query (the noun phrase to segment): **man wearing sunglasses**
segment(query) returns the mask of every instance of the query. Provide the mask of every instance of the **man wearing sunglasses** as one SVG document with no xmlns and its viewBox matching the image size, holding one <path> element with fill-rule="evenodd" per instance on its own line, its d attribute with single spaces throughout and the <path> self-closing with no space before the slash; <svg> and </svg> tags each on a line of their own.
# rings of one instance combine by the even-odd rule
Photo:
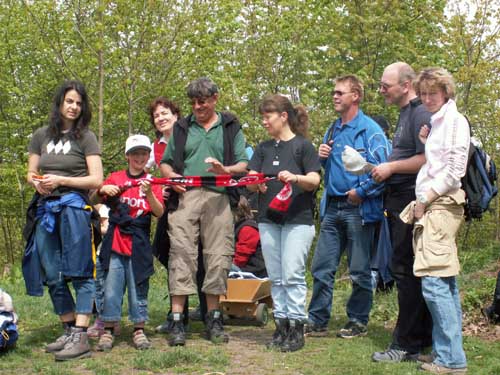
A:
<svg viewBox="0 0 500 375">
<path fill-rule="evenodd" d="M 331 124 L 319 148 L 319 157 L 325 172 L 324 194 L 322 199 L 320 215 L 322 219 L 320 233 L 312 264 L 313 286 L 313 295 L 308 309 L 309 319 L 306 329 L 306 336 L 325 336 L 331 315 L 335 275 L 343 252 L 346 250 L 352 287 L 352 293 L 346 305 L 348 322 L 336 335 L 342 338 L 352 338 L 366 335 L 368 321 L 373 299 L 370 262 L 370 254 L 374 239 L 375 223 L 382 219 L 382 197 L 384 185 L 374 181 L 368 171 L 355 174 L 345 170 L 342 160 L 342 154 L 346 146 L 354 148 L 368 162 L 375 165 L 387 161 L 388 142 L 381 128 L 360 110 L 359 106 L 364 94 L 362 82 L 355 75 L 348 75 L 336 79 L 335 88 L 332 94 L 335 111 L 341 116 Z"/>
</svg>

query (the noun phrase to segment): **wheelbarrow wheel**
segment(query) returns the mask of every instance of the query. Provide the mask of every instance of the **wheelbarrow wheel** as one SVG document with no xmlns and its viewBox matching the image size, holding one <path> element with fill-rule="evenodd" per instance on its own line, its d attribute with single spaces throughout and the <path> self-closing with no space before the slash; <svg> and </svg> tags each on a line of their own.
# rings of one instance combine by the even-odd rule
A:
<svg viewBox="0 0 500 375">
<path fill-rule="evenodd" d="M 256 320 L 259 324 L 261 326 L 265 326 L 268 322 L 269 318 L 269 314 L 267 304 L 263 303 L 259 303 L 257 307 L 256 312 Z"/>
</svg>

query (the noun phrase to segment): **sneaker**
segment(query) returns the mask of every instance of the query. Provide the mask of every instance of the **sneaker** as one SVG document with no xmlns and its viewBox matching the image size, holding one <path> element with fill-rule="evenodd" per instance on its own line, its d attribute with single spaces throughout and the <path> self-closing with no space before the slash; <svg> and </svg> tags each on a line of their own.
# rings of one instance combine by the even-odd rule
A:
<svg viewBox="0 0 500 375">
<path fill-rule="evenodd" d="M 103 322 L 98 318 L 96 318 L 93 325 L 88 328 L 87 333 L 88 337 L 92 339 L 95 339 L 100 337 L 104 332 L 104 322 Z"/>
<path fill-rule="evenodd" d="M 96 348 L 97 348 L 98 351 L 109 351 L 111 350 L 113 346 L 114 338 L 113 334 L 109 331 L 105 331 L 100 337 Z"/>
<path fill-rule="evenodd" d="M 71 328 L 67 328 L 61 336 L 56 339 L 57 340 L 53 342 L 46 345 L 45 350 L 48 353 L 54 353 L 64 349 L 65 344 L 70 340 L 71 336 Z"/>
<path fill-rule="evenodd" d="M 88 340 L 87 332 L 84 332 L 82 328 L 72 327 L 70 339 L 68 341 L 65 345 L 63 349 L 55 353 L 55 361 L 63 361 L 75 359 L 86 358 L 91 356 L 90 348 Z"/>
<path fill-rule="evenodd" d="M 224 332 L 222 312 L 219 310 L 212 310 L 207 313 L 206 322 L 206 332 L 205 337 L 209 340 L 216 344 L 223 343 L 227 343 L 229 340 L 229 336 Z"/>
<path fill-rule="evenodd" d="M 343 328 L 337 333 L 337 337 L 348 339 L 365 336 L 367 335 L 367 330 L 366 325 L 363 324 L 355 321 L 349 321 L 344 328 Z"/>
<path fill-rule="evenodd" d="M 433 374 L 465 374 L 467 373 L 467 369 L 466 367 L 462 368 L 451 368 L 439 365 L 435 363 L 423 363 L 420 367 L 419 365 L 419 370 L 429 372 Z"/>
<path fill-rule="evenodd" d="M 304 336 L 311 337 L 326 337 L 328 334 L 328 327 L 326 326 L 320 326 L 311 321 L 310 321 L 305 325 L 304 330 Z"/>
<path fill-rule="evenodd" d="M 133 334 L 133 341 L 134 345 L 137 350 L 145 350 L 151 348 L 151 342 L 150 342 L 145 334 L 143 329 L 137 329 Z"/>
<path fill-rule="evenodd" d="M 171 346 L 184 346 L 185 344 L 186 338 L 183 321 L 183 314 L 179 313 L 174 313 L 172 322 L 167 322 L 171 325 L 168 332 L 169 332 L 168 343 Z"/>
<path fill-rule="evenodd" d="M 418 358 L 419 353 L 410 353 L 404 350 L 393 349 L 389 349 L 385 351 L 373 353 L 372 358 L 373 362 L 390 362 L 397 363 L 405 361 L 415 362 Z"/>
</svg>

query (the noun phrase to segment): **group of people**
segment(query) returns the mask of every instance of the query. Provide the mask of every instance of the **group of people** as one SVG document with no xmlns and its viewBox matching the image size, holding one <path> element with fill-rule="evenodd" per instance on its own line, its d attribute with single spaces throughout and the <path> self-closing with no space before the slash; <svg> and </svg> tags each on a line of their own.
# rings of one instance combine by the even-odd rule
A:
<svg viewBox="0 0 500 375">
<path fill-rule="evenodd" d="M 432 373 L 466 373 L 466 358 L 462 347 L 460 302 L 455 278 L 459 270 L 455 237 L 462 220 L 464 199 L 459 180 L 465 173 L 470 138 L 468 124 L 454 103 L 455 88 L 450 73 L 440 68 L 425 69 L 417 76 L 409 65 L 400 61 L 385 68 L 378 87 L 387 104 L 399 106 L 400 114 L 391 147 L 382 128 L 359 108 L 365 92 L 362 81 L 354 74 L 336 78 L 332 95 L 335 111 L 340 115 L 328 128 L 318 151 L 308 138 L 309 119 L 305 106 L 292 104 L 287 97 L 279 94 L 266 96 L 258 108 L 270 139 L 257 145 L 251 158 L 247 155 L 245 138 L 236 115 L 216 110 L 219 94 L 218 85 L 206 78 L 197 79 L 186 87 L 193 112 L 183 118 L 176 104 L 159 97 L 150 106 L 151 119 L 158 136 L 152 145 L 144 134 L 128 137 L 125 149 L 128 169 L 113 173 L 103 182 L 101 155 L 95 136 L 88 128 L 91 117 L 86 90 L 79 82 L 66 82 L 56 94 L 49 125 L 36 131 L 29 145 L 28 181 L 36 190 L 25 235 L 29 239 L 23 268 L 38 269 L 38 279 L 26 276 L 31 294 L 40 295 L 41 281 L 46 284 L 65 333 L 45 348 L 59 361 L 90 356 L 87 332 L 96 292 L 94 278 L 96 253 L 91 204 L 103 200 L 110 208 L 109 227 L 101 245 L 99 260 L 103 273 L 103 299 L 98 313 L 105 326 L 97 346 L 99 350 L 111 350 L 125 287 L 128 291 L 130 320 L 134 323 L 133 343 L 140 350 L 151 346 L 144 332 L 147 313 L 148 280 L 153 271 L 153 250 L 149 240 L 151 216 L 161 217 L 153 246 L 166 257 L 171 310 L 165 326 L 171 346 L 184 346 L 186 339 L 187 296 L 198 293 L 206 304 L 203 316 L 207 339 L 215 343 L 228 342 L 218 298 L 225 293 L 235 250 L 233 210 L 240 202 L 238 189 L 208 185 L 195 187 L 176 184 L 165 187 L 151 183 L 148 172 L 156 166 L 164 177 L 264 174 L 277 177 L 247 188 L 258 195 L 258 226 L 242 232 L 253 245 L 258 232 L 267 273 L 271 281 L 275 330 L 267 347 L 292 352 L 304 347 L 304 336 L 326 335 L 332 309 L 335 274 L 345 250 L 353 290 L 346 306 L 348 321 L 337 335 L 343 339 L 366 335 L 373 298 L 371 259 L 378 224 L 387 212 L 393 249 L 390 268 L 398 290 L 399 313 L 390 348 L 373 354 L 374 362 L 420 360 L 422 369 Z M 315 235 L 315 196 L 324 170 L 324 192 L 320 205 L 321 226 L 312 264 L 313 294 L 306 312 L 306 260 Z M 360 172 L 347 170 L 342 159 L 346 146 L 355 150 L 372 166 Z M 240 267 L 249 254 L 235 257 L 235 264 Z M 67 287 L 70 281 L 75 289 L 76 303 Z M 432 346 L 431 356 L 422 352 Z"/>
</svg>

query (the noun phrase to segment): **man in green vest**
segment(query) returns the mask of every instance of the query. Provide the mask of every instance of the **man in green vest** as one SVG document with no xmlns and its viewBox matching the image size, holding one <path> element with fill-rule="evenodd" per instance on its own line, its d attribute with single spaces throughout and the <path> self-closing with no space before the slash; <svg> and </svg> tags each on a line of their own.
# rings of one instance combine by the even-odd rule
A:
<svg viewBox="0 0 500 375">
<path fill-rule="evenodd" d="M 206 295 L 208 313 L 206 317 L 206 338 L 216 343 L 228 341 L 228 336 L 224 332 L 222 321 L 222 313 L 219 307 L 219 296 L 226 293 L 228 271 L 231 265 L 234 251 L 234 241 L 233 218 L 230 205 L 230 192 L 224 188 L 212 187 L 187 188 L 183 186 L 174 186 L 174 191 L 179 194 L 169 201 L 169 225 L 168 234 L 170 238 L 169 281 L 169 288 L 172 298 L 173 327 L 170 333 L 169 342 L 170 346 L 181 346 L 185 344 L 185 336 L 182 313 L 185 300 L 188 296 L 197 292 L 196 282 L 198 243 L 202 242 L 205 271 L 206 275 L 203 282 L 202 290 Z M 191 176 L 207 176 L 245 173 L 248 160 L 245 150 L 245 141 L 238 119 L 232 113 L 215 111 L 219 96 L 217 85 L 208 78 L 200 78 L 190 83 L 187 88 L 187 95 L 191 101 L 192 113 L 175 124 L 173 133 L 160 165 L 161 174 L 166 177 Z"/>
</svg>

